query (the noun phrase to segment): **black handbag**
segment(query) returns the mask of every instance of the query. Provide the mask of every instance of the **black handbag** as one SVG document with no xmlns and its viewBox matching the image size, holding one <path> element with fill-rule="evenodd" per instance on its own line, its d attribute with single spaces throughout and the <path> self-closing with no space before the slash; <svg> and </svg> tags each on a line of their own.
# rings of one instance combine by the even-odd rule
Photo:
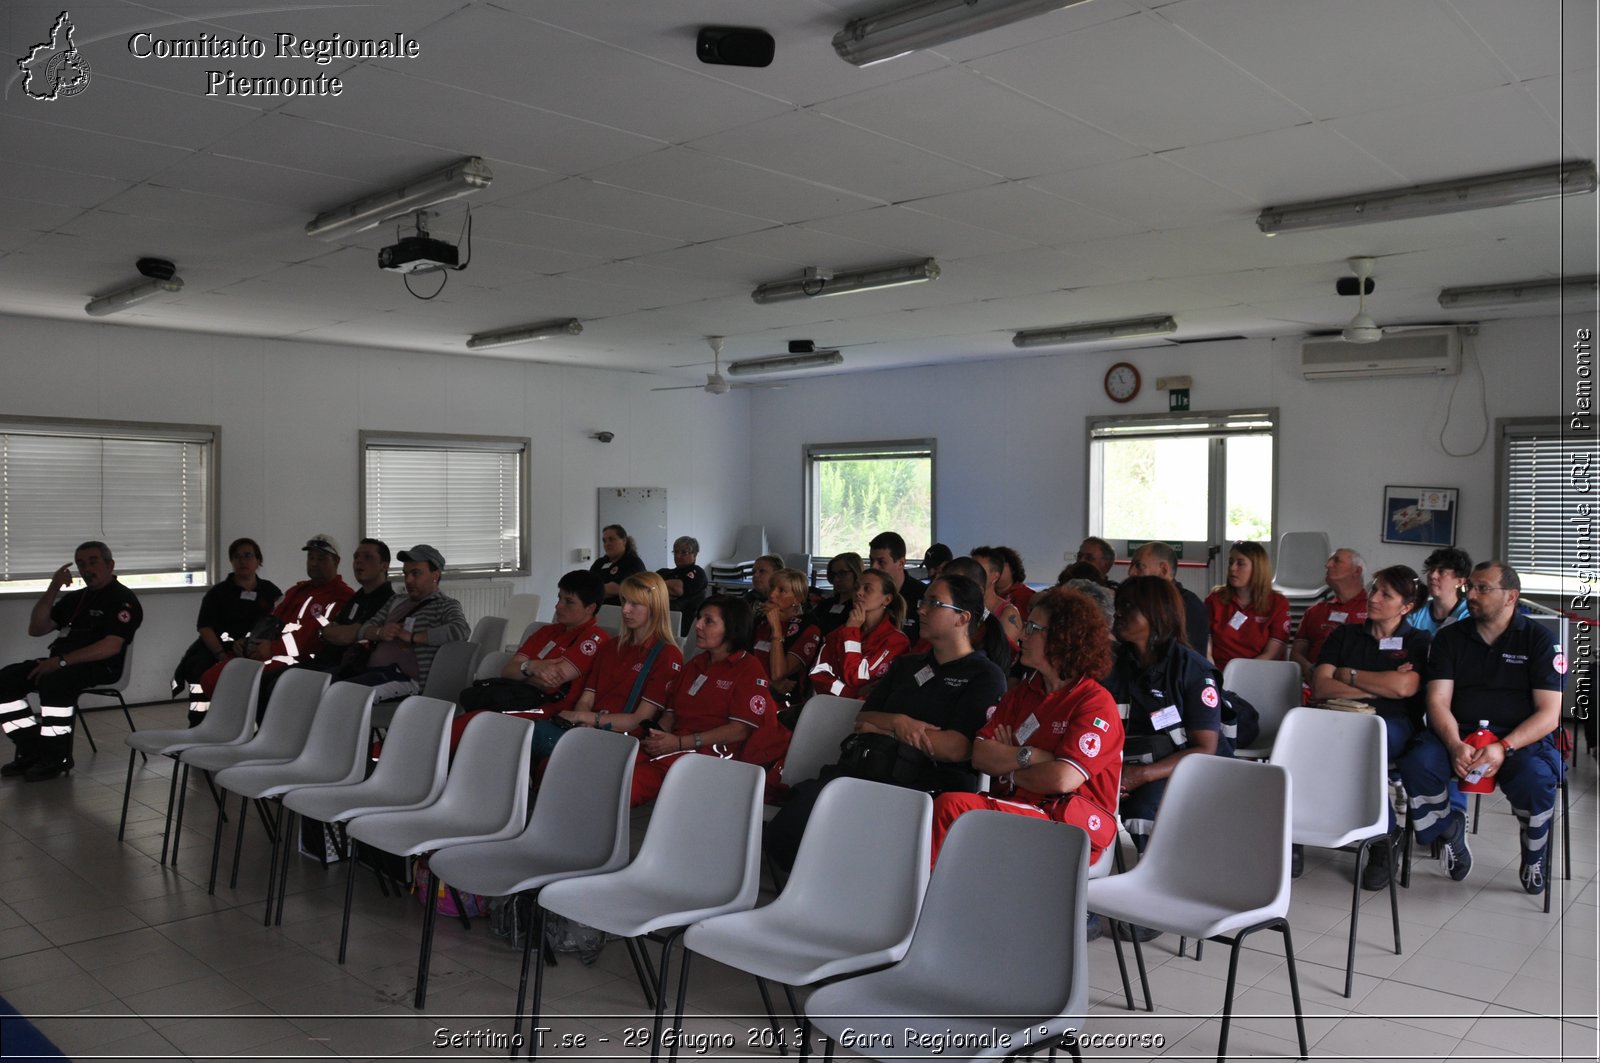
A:
<svg viewBox="0 0 1600 1063">
<path fill-rule="evenodd" d="M 846 736 L 841 743 L 841 755 L 833 774 L 916 789 L 931 789 L 929 777 L 937 763 L 925 753 L 901 742 L 889 735 L 865 732 L 857 732 Z"/>
</svg>

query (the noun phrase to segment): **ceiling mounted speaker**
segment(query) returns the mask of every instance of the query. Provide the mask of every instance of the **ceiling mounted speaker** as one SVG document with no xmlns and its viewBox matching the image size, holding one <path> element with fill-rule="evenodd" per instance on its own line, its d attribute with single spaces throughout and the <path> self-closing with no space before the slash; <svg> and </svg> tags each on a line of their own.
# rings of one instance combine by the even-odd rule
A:
<svg viewBox="0 0 1600 1063">
<path fill-rule="evenodd" d="M 775 41 L 771 34 L 759 29 L 724 27 L 704 27 L 698 31 L 696 46 L 697 58 L 705 64 L 763 68 L 771 65 L 775 52 Z"/>
</svg>

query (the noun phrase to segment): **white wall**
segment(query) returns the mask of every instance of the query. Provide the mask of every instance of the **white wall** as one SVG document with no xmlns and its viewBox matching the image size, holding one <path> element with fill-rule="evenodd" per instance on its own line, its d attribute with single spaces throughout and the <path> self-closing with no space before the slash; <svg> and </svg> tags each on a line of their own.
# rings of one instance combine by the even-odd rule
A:
<svg viewBox="0 0 1600 1063">
<path fill-rule="evenodd" d="M 1470 346 L 1461 376 L 1307 383 L 1299 374 L 1299 341 L 1262 339 L 1133 351 L 1068 352 L 1044 358 L 969 363 L 964 365 L 794 382 L 785 391 L 753 393 L 753 520 L 764 521 L 777 549 L 803 548 L 804 444 L 933 437 L 937 438 L 935 535 L 959 553 L 983 542 L 1005 542 L 1022 552 L 1032 580 L 1050 580 L 1086 533 L 1087 417 L 1165 412 L 1167 396 L 1153 387 L 1159 375 L 1191 375 L 1193 412 L 1270 405 L 1280 412 L 1279 530 L 1326 529 L 1333 543 L 1361 550 L 1372 568 L 1400 562 L 1418 567 L 1429 550 L 1380 542 L 1382 491 L 1385 484 L 1460 488 L 1458 542 L 1477 560 L 1494 549 L 1494 417 L 1551 415 L 1563 409 L 1561 375 L 1567 334 L 1556 317 L 1487 324 Z M 1120 407 L 1104 396 L 1101 379 L 1110 365 L 1124 359 L 1138 366 L 1144 387 L 1135 401 Z M 1444 442 L 1457 454 L 1472 450 L 1487 426 L 1478 396 L 1486 379 L 1489 435 L 1479 449 L 1457 458 L 1443 452 L 1437 439 L 1452 409 Z M 853 400 L 840 402 L 841 385 Z"/>
<path fill-rule="evenodd" d="M 581 545 L 598 551 L 597 494 L 598 487 L 651 486 L 668 488 L 670 535 L 695 534 L 707 558 L 722 556 L 749 507 L 748 394 L 649 393 L 659 377 L 497 359 L 453 357 L 0 316 L 0 414 L 220 425 L 220 540 L 249 535 L 259 540 L 268 562 L 262 572 L 284 587 L 304 576 L 299 546 L 314 532 L 329 531 L 350 550 L 358 537 L 358 433 L 362 428 L 530 436 L 533 572 L 518 588 L 553 596 L 555 582 Z M 191 639 L 199 591 L 145 593 L 146 622 L 137 639 L 137 668 L 130 698 L 164 698 L 171 667 Z M 0 600 L 0 664 L 40 652 L 47 641 L 25 639 L 28 601 Z M 599 428 L 617 433 L 610 445 L 588 438 Z M 670 564 L 670 558 L 644 558 L 652 567 Z M 98 529 L 85 529 L 80 539 L 100 537 Z M 62 543 L 63 561 L 77 543 Z"/>
</svg>

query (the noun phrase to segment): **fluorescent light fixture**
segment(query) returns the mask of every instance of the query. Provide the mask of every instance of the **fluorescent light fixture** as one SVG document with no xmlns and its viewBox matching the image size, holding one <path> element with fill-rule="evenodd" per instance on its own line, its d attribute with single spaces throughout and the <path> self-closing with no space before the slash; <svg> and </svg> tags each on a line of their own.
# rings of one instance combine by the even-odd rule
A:
<svg viewBox="0 0 1600 1063">
<path fill-rule="evenodd" d="M 105 316 L 128 308 L 162 294 L 180 292 L 184 286 L 181 278 L 174 276 L 169 279 L 147 279 L 91 300 L 85 305 L 85 312 L 91 316 Z"/>
<path fill-rule="evenodd" d="M 306 225 L 306 234 L 311 237 L 334 239 L 350 235 L 375 227 L 386 220 L 454 199 L 489 186 L 494 175 L 481 157 L 467 157 L 400 187 L 360 199 L 344 206 L 318 215 Z"/>
<path fill-rule="evenodd" d="M 1176 331 L 1177 325 L 1172 316 L 1152 316 L 1152 317 L 1088 323 L 1018 331 L 1013 335 L 1013 344 L 1020 348 L 1063 345 L 1164 335 Z"/>
<path fill-rule="evenodd" d="M 752 291 L 751 297 L 757 305 L 883 289 L 935 280 L 940 276 L 940 268 L 933 258 L 917 261 L 836 273 L 810 268 L 801 279 L 764 284 Z"/>
<path fill-rule="evenodd" d="M 556 320 L 479 333 L 470 336 L 466 344 L 467 348 L 475 350 L 526 342 L 567 335 L 579 335 L 582 331 L 582 324 L 577 318 Z"/>
<path fill-rule="evenodd" d="M 731 362 L 727 370 L 730 375 L 745 375 L 843 365 L 842 353 L 837 350 L 822 350 L 809 353 L 785 355 L 774 357 Z"/>
<path fill-rule="evenodd" d="M 842 59 L 860 68 L 932 47 L 1083 2 L 1079 0 L 918 0 L 879 13 L 851 20 L 833 39 L 833 48 Z"/>
<path fill-rule="evenodd" d="M 1257 219 L 1258 228 L 1268 236 L 1283 232 L 1317 230 L 1433 216 L 1533 202 L 1562 196 L 1593 193 L 1598 185 L 1594 161 L 1582 161 L 1453 180 L 1412 187 L 1264 209 Z"/>
<path fill-rule="evenodd" d="M 1512 306 L 1527 303 L 1543 303 L 1561 300 L 1593 302 L 1600 288 L 1600 278 L 1592 274 L 1587 276 L 1514 282 L 1495 285 L 1443 289 L 1438 296 L 1438 304 L 1444 308 L 1458 308 Z"/>
</svg>

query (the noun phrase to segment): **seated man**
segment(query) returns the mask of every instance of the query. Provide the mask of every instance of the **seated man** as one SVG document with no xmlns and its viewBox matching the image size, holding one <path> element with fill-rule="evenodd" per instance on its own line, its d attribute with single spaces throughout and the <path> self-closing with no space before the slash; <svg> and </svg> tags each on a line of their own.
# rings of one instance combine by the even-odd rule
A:
<svg viewBox="0 0 1600 1063">
<path fill-rule="evenodd" d="M 445 562 L 439 550 L 422 543 L 397 555 L 403 566 L 405 595 L 392 597 L 361 629 L 361 640 L 373 645 L 365 670 L 347 677 L 345 681 L 378 688 L 376 700 L 391 701 L 419 693 L 426 685 L 428 674 L 440 644 L 465 640 L 471 632 L 459 601 L 444 594 L 439 587 Z"/>
<path fill-rule="evenodd" d="M 1314 670 L 1324 644 L 1331 633 L 1344 624 L 1364 624 L 1368 617 L 1368 597 L 1365 587 L 1364 560 L 1356 551 L 1341 547 L 1330 555 L 1326 563 L 1326 582 L 1334 597 L 1316 601 L 1308 607 L 1297 628 L 1290 650 L 1290 659 L 1300 667 L 1303 685 L 1309 695 Z"/>
<path fill-rule="evenodd" d="M 1427 690 L 1427 729 L 1400 758 L 1400 773 L 1409 796 L 1411 825 L 1423 845 L 1438 840 L 1442 866 L 1454 881 L 1464 880 L 1472 867 L 1464 811 L 1448 807 L 1447 784 L 1453 775 L 1464 778 L 1476 770 L 1497 780 L 1521 826 L 1521 882 L 1526 893 L 1542 893 L 1549 870 L 1548 837 L 1564 763 L 1550 736 L 1559 725 L 1565 658 L 1548 630 L 1517 611 L 1521 583 L 1515 570 L 1501 561 L 1487 561 L 1475 567 L 1466 589 L 1470 619 L 1445 627 L 1433 641 Z M 1477 749 L 1462 740 L 1484 721 L 1499 741 Z"/>
<path fill-rule="evenodd" d="M 354 591 L 338 574 L 340 547 L 332 536 L 320 533 L 310 538 L 303 548 L 307 578 L 291 587 L 268 618 L 258 625 L 249 638 L 230 643 L 231 655 L 205 672 L 200 681 L 200 691 L 191 694 L 189 710 L 191 726 L 198 724 L 209 707 L 219 677 L 228 660 L 241 656 L 266 663 L 262 676 L 264 688 L 269 675 L 310 658 L 321 649 L 323 626 L 342 609 Z M 264 712 L 268 699 L 265 688 L 259 695 L 257 707 L 258 718 Z"/>
<path fill-rule="evenodd" d="M 72 581 L 70 565 L 60 567 L 32 608 L 27 635 L 35 638 L 57 630 L 62 633 L 49 645 L 48 656 L 16 663 L 0 670 L 0 727 L 16 746 L 15 758 L 0 768 L 0 777 L 22 776 L 28 782 L 45 781 L 71 769 L 76 696 L 84 689 L 113 682 L 122 674 L 124 654 L 142 620 L 142 609 L 136 596 L 115 578 L 113 556 L 104 542 L 88 541 L 77 547 L 74 561 L 85 587 L 62 596 L 59 592 Z M 39 717 L 35 719 L 25 696 L 36 690 L 40 697 Z"/>
<path fill-rule="evenodd" d="M 1191 590 L 1176 582 L 1178 561 L 1177 553 L 1167 542 L 1151 541 L 1139 546 L 1130 559 L 1129 576 L 1157 576 L 1174 583 L 1177 587 L 1184 606 L 1185 632 L 1184 642 L 1202 656 L 1207 655 L 1209 643 L 1209 621 L 1207 609 L 1203 600 Z"/>
<path fill-rule="evenodd" d="M 356 591 L 322 630 L 323 646 L 301 666 L 336 674 L 351 674 L 364 669 L 370 648 L 359 646 L 361 628 L 397 594 L 389 579 L 391 550 L 382 540 L 367 538 L 360 541 L 352 556 L 352 572 L 357 582 Z"/>
<path fill-rule="evenodd" d="M 1116 559 L 1115 551 L 1107 540 L 1096 536 L 1088 536 L 1080 545 L 1076 554 L 1075 563 L 1086 563 L 1091 565 L 1100 573 L 1100 582 L 1114 588 L 1119 584 L 1109 577 Z"/>
<path fill-rule="evenodd" d="M 705 600 L 708 588 L 708 577 L 704 569 L 696 563 L 700 547 L 696 538 L 681 535 L 673 543 L 674 568 L 657 570 L 666 583 L 671 609 L 681 614 L 684 624 L 677 634 L 681 636 L 687 633 L 700 604 Z"/>
</svg>

